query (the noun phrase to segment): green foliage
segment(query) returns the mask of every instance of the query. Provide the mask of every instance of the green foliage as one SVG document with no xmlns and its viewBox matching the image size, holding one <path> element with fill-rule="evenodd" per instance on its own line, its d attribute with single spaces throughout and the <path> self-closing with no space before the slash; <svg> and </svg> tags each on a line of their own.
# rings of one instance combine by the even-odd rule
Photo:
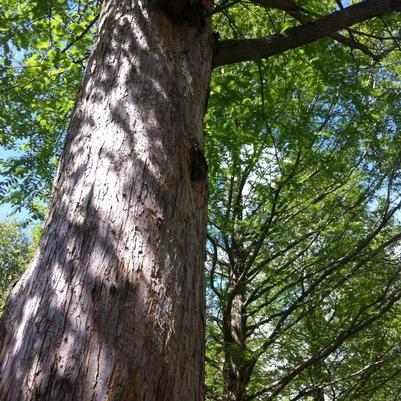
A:
<svg viewBox="0 0 401 401">
<path fill-rule="evenodd" d="M 399 247 L 401 227 L 399 221 L 401 172 L 400 121 L 400 70 L 394 62 L 399 55 L 390 54 L 381 64 L 372 64 L 369 58 L 326 39 L 306 47 L 262 62 L 221 68 L 213 74 L 208 114 L 206 118 L 207 150 L 210 167 L 208 270 L 207 378 L 208 400 L 220 400 L 231 391 L 237 391 L 245 384 L 248 399 L 318 399 L 321 394 L 341 400 L 387 400 L 395 393 L 399 376 L 400 351 L 397 338 L 401 292 Z M 245 11 L 239 6 L 219 19 L 223 36 L 242 38 L 244 29 L 248 34 L 250 26 L 259 26 L 258 36 L 268 33 L 281 14 L 271 13 L 272 25 L 252 24 L 260 18 L 251 7 Z M 372 29 L 364 24 L 360 29 Z"/>
<path fill-rule="evenodd" d="M 31 232 L 31 241 L 29 247 L 29 259 L 33 258 L 37 248 L 38 248 L 39 244 L 43 231 L 43 226 L 41 223 L 37 223 L 32 227 Z"/>
<path fill-rule="evenodd" d="M 0 199 L 5 202 L 10 202 L 18 209 L 25 206 L 34 218 L 43 219 L 42 203 L 47 201 L 66 129 L 90 46 L 92 39 L 92 30 L 98 10 L 97 1 L 81 2 L 54 1 L 50 2 L 42 1 L 22 2 L 14 0 L 5 0 L 0 5 L 0 14 L 2 18 L 0 33 L 0 145 L 10 155 L 0 160 Z"/>
<path fill-rule="evenodd" d="M 29 260 L 29 252 L 30 244 L 25 234 L 21 225 L 17 223 L 0 222 L 0 311 L 2 310 L 5 300 L 10 289 L 17 281 L 25 269 Z"/>
</svg>

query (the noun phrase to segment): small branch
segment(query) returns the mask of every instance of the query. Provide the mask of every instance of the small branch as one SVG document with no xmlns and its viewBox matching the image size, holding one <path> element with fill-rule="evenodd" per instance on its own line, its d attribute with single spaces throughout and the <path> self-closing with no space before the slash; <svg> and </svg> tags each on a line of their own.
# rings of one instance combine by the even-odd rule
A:
<svg viewBox="0 0 401 401">
<path fill-rule="evenodd" d="M 210 16 L 223 11 L 235 5 L 241 1 L 242 0 L 234 0 L 230 2 L 231 1 L 227 0 L 212 9 L 207 15 L 208 16 Z"/>
<path fill-rule="evenodd" d="M 72 46 L 83 38 L 95 24 L 97 21 L 99 17 L 98 14 L 85 28 L 77 37 L 66 45 L 64 49 L 62 49 L 60 53 L 64 53 L 72 47 Z"/>
</svg>

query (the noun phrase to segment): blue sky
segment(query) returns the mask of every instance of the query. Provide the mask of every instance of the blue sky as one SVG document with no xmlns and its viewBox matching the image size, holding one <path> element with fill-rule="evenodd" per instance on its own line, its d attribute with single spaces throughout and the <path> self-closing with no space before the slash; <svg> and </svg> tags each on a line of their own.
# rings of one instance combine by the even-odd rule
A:
<svg viewBox="0 0 401 401">
<path fill-rule="evenodd" d="M 4 221 L 5 219 L 6 221 L 13 220 L 22 221 L 26 220 L 29 216 L 26 210 L 25 209 L 18 213 L 13 213 L 12 205 L 8 204 L 3 204 L 1 205 L 0 206 L 0 220 Z"/>
</svg>

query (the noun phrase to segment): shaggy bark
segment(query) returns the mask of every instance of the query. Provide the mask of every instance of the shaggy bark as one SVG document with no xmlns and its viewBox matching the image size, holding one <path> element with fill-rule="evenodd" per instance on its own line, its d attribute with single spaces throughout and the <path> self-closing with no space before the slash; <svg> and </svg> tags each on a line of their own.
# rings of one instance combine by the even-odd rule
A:
<svg viewBox="0 0 401 401">
<path fill-rule="evenodd" d="M 98 36 L 86 73 L 72 120 L 54 189 L 54 195 L 40 249 L 26 274 L 13 291 L 3 319 L 0 340 L 0 397 L 2 401 L 84 401 L 97 400 L 140 401 L 199 401 L 203 399 L 204 297 L 203 267 L 205 256 L 206 214 L 206 176 L 193 173 L 198 167 L 193 159 L 195 153 L 202 158 L 202 122 L 211 68 L 212 44 L 209 25 L 205 19 L 201 25 L 189 19 L 177 22 L 156 3 L 106 0 L 103 6 Z"/>
</svg>

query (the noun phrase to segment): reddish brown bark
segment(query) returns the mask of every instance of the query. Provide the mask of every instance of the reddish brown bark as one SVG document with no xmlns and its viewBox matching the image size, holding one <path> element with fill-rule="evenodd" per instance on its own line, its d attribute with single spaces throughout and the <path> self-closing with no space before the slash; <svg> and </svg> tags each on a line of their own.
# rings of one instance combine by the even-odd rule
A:
<svg viewBox="0 0 401 401">
<path fill-rule="evenodd" d="M 72 120 L 54 189 L 54 195 L 40 248 L 26 274 L 13 291 L 2 320 L 0 342 L 0 392 L 2 401 L 84 401 L 97 400 L 140 401 L 199 401 L 203 399 L 204 296 L 203 267 L 205 256 L 204 246 L 206 230 L 206 178 L 202 170 L 202 121 L 211 68 L 212 44 L 209 22 L 196 23 L 192 20 L 175 21 L 165 11 L 161 11 L 159 2 L 140 2 L 105 0 L 100 19 L 98 37 L 88 66 Z M 205 1 L 204 6 L 210 8 L 211 4 Z"/>
</svg>

